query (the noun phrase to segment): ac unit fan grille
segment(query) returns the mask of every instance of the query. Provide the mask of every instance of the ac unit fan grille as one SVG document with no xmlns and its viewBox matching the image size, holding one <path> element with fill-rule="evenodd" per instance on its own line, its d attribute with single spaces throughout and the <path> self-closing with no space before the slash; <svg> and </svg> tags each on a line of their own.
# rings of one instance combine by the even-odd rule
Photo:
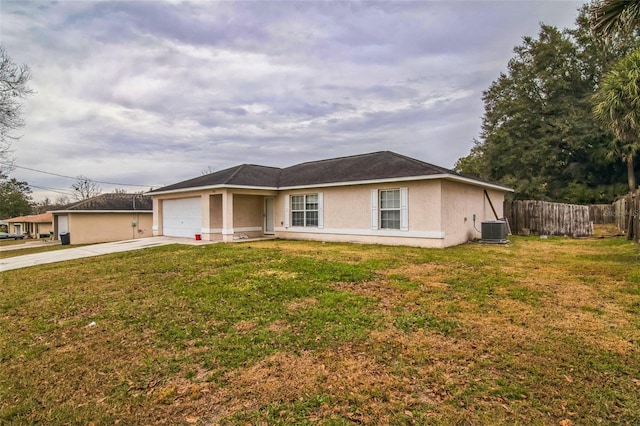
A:
<svg viewBox="0 0 640 426">
<path fill-rule="evenodd" d="M 505 221 L 486 221 L 481 223 L 482 242 L 489 243 L 507 243 L 507 227 Z"/>
</svg>

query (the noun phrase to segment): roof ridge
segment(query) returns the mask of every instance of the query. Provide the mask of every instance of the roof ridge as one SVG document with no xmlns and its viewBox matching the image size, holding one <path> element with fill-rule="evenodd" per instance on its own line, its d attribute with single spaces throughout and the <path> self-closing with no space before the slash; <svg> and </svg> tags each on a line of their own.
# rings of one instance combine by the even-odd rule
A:
<svg viewBox="0 0 640 426">
<path fill-rule="evenodd" d="M 76 200 L 76 202 L 68 204 L 69 205 L 64 206 L 65 209 L 69 209 L 85 204 L 87 200 L 91 199 L 90 198 L 88 199 L 80 200 Z"/>
<path fill-rule="evenodd" d="M 314 164 L 331 161 L 347 159 L 349 158 L 362 157 L 383 153 L 387 152 L 394 153 L 390 151 L 375 151 L 373 152 L 360 154 L 356 154 L 339 157 L 328 158 L 324 159 L 299 163 L 286 167 L 285 170 L 290 168 L 304 165 L 313 163 Z"/>
<path fill-rule="evenodd" d="M 228 183 L 231 180 L 243 169 L 248 165 L 246 164 L 242 164 L 238 166 L 236 166 L 236 170 L 226 179 L 225 179 L 224 183 Z"/>
<path fill-rule="evenodd" d="M 282 168 L 274 166 L 270 166 L 255 164 L 249 164 L 245 163 L 242 165 L 257 167 L 269 168 L 273 169 L 277 169 L 282 170 Z"/>
<path fill-rule="evenodd" d="M 456 173 L 450 169 L 430 163 L 417 159 L 400 154 L 395 152 L 390 151 L 386 151 L 384 152 L 388 152 L 391 154 L 417 164 L 423 165 L 427 165 L 443 171 L 446 171 L 448 173 Z"/>
</svg>

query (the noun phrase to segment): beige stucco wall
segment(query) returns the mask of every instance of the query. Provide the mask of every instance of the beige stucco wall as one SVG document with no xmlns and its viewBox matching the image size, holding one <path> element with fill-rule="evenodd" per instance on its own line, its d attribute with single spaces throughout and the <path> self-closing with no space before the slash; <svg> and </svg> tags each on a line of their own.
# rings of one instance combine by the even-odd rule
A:
<svg viewBox="0 0 640 426">
<path fill-rule="evenodd" d="M 442 180 L 442 205 L 443 229 L 445 233 L 445 245 L 449 246 L 461 244 L 476 238 L 480 238 L 481 223 L 484 221 L 497 220 L 484 193 L 484 188 L 452 181 Z M 487 190 L 499 219 L 503 217 L 504 192 L 495 190 Z M 473 214 L 477 215 L 474 229 Z"/>
<path fill-rule="evenodd" d="M 425 180 L 403 182 L 359 185 L 301 190 L 282 191 L 276 199 L 275 206 L 276 236 L 280 238 L 382 244 L 428 247 L 442 247 L 444 242 L 441 226 L 441 180 Z M 372 229 L 371 190 L 408 188 L 408 231 Z M 323 192 L 323 228 L 285 227 L 285 211 L 286 195 L 312 194 Z"/>
<path fill-rule="evenodd" d="M 139 213 L 128 212 L 124 213 L 68 213 L 68 224 L 71 244 L 86 244 L 115 241 L 134 239 L 152 236 L 152 213 Z M 136 221 L 136 226 L 132 226 L 132 221 Z"/>
<path fill-rule="evenodd" d="M 231 241 L 240 237 L 257 237 L 264 235 L 264 197 L 274 197 L 274 214 L 275 236 L 279 238 L 417 246 L 424 247 L 445 247 L 460 244 L 480 236 L 474 229 L 472 217 L 476 213 L 476 226 L 479 230 L 481 221 L 495 219 L 481 187 L 453 181 L 438 179 L 413 181 L 277 191 L 266 190 L 220 189 L 184 192 L 179 194 L 154 195 L 153 235 L 162 235 L 162 216 L 161 201 L 167 199 L 202 197 L 202 239 Z M 408 188 L 408 231 L 371 229 L 371 190 Z M 314 194 L 323 193 L 323 228 L 285 227 L 285 206 L 287 195 Z M 503 191 L 487 190 L 501 218 L 504 195 Z M 226 225 L 223 220 L 223 209 L 234 213 L 230 223 L 228 214 Z"/>
<path fill-rule="evenodd" d="M 53 224 L 49 222 L 47 223 L 40 223 L 36 224 L 36 236 L 39 236 L 39 234 L 49 234 L 52 230 L 53 232 Z"/>
<path fill-rule="evenodd" d="M 210 208 L 209 213 L 210 217 L 209 224 L 209 228 L 221 229 L 223 224 L 222 217 L 222 194 L 215 194 L 210 196 Z"/>
<path fill-rule="evenodd" d="M 245 237 L 252 238 L 264 235 L 264 196 L 249 195 L 241 194 L 235 194 L 233 200 L 234 228 L 234 235 L 241 238 Z"/>
</svg>

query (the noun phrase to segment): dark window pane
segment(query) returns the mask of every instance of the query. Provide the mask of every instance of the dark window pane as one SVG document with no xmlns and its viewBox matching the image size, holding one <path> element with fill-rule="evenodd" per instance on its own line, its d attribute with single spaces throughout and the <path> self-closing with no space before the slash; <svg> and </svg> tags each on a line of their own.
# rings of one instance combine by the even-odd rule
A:
<svg viewBox="0 0 640 426">
<path fill-rule="evenodd" d="M 304 196 L 292 196 L 291 199 L 292 206 L 292 210 L 304 210 Z"/>
<path fill-rule="evenodd" d="M 381 222 L 381 229 L 400 229 L 400 210 L 387 210 L 380 212 Z"/>
<path fill-rule="evenodd" d="M 307 212 L 306 213 L 306 226 L 317 226 L 318 224 L 318 212 L 316 211 L 309 211 Z"/>
<path fill-rule="evenodd" d="M 380 192 L 380 209 L 400 209 L 400 190 L 384 190 Z"/>
<path fill-rule="evenodd" d="M 304 226 L 304 212 L 292 212 L 292 226 Z"/>
</svg>

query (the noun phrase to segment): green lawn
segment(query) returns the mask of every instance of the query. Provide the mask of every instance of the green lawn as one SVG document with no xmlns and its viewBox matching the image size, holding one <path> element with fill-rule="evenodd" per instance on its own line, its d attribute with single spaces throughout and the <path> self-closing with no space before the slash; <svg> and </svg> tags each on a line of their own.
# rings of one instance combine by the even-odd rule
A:
<svg viewBox="0 0 640 426">
<path fill-rule="evenodd" d="M 79 247 L 83 245 L 73 245 L 75 246 L 68 245 L 62 246 L 61 244 L 53 242 L 47 245 L 32 247 L 27 244 L 22 243 L 22 245 L 15 244 L 18 248 L 4 251 L 0 251 L 0 259 L 31 254 L 33 254 L 51 251 L 62 250 L 75 247 Z"/>
<path fill-rule="evenodd" d="M 443 250 L 307 242 L 271 241 L 200 246 L 167 246 L 0 273 L 0 424 L 292 424 L 576 424 L 639 424 L 640 416 L 640 249 L 622 238 L 580 240 L 513 237 L 510 246 L 465 245 Z"/>
</svg>

